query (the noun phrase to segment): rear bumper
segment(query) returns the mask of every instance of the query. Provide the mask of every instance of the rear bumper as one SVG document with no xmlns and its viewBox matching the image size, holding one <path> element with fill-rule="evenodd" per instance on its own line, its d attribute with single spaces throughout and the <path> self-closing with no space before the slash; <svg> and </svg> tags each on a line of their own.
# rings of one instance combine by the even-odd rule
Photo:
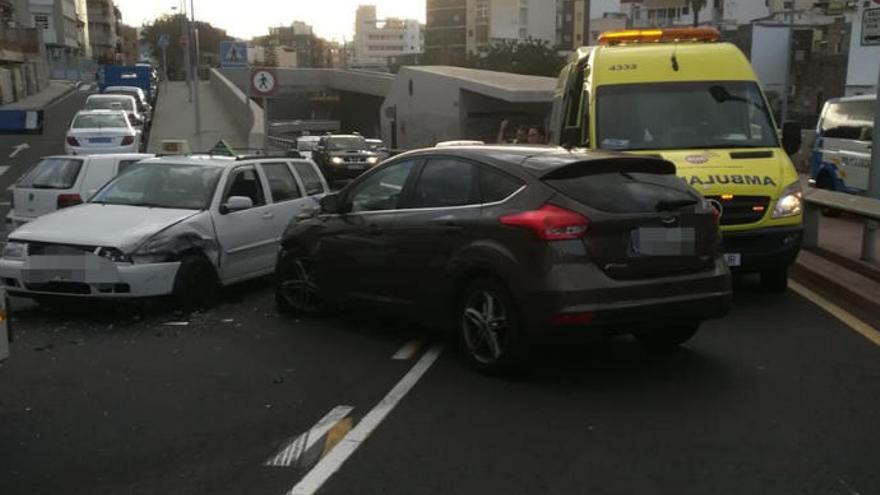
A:
<svg viewBox="0 0 880 495">
<path fill-rule="evenodd" d="M 639 327 L 648 324 L 668 324 L 678 322 L 696 322 L 721 317 L 729 313 L 732 303 L 731 274 L 720 257 L 716 262 L 714 269 L 692 274 L 641 280 L 615 280 L 608 277 L 593 265 L 589 264 L 576 268 L 578 272 L 558 281 L 559 288 L 519 295 L 520 307 L 529 333 L 540 333 L 560 328 L 552 325 L 553 316 L 568 314 L 592 313 L 593 319 L 584 329 L 623 329 Z M 576 277 L 578 286 L 570 286 Z"/>
<path fill-rule="evenodd" d="M 731 268 L 735 272 L 747 273 L 786 267 L 794 263 L 799 253 L 803 237 L 803 229 L 800 225 L 795 227 L 781 227 L 739 232 L 722 232 L 722 239 L 723 253 L 737 253 L 741 254 L 742 266 Z"/>
<path fill-rule="evenodd" d="M 176 262 L 137 265 L 133 264 L 116 264 L 109 276 L 106 271 L 101 274 L 100 281 L 90 280 L 90 275 L 87 271 L 71 272 L 64 277 L 47 280 L 37 271 L 29 269 L 26 261 L 0 259 L 0 281 L 10 295 L 27 296 L 60 296 L 80 298 L 126 299 L 167 295 L 172 293 L 175 279 L 180 263 Z"/>
</svg>

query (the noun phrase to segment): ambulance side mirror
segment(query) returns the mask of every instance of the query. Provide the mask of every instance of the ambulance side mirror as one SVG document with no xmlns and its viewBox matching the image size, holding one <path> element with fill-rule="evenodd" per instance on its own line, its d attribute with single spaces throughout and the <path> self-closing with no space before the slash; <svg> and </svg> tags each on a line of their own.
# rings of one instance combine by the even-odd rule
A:
<svg viewBox="0 0 880 495">
<path fill-rule="evenodd" d="M 802 145 L 802 135 L 801 133 L 802 129 L 800 123 L 793 121 L 783 123 L 782 136 L 782 144 L 783 148 L 788 155 L 794 155 L 799 151 Z"/>
</svg>

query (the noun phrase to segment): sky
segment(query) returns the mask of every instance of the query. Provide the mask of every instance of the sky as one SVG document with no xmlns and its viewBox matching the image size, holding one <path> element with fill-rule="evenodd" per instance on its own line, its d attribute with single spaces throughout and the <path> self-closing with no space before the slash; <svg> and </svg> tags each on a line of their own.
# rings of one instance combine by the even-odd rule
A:
<svg viewBox="0 0 880 495">
<path fill-rule="evenodd" d="M 245 39 L 267 34 L 270 26 L 290 25 L 295 19 L 311 24 L 318 36 L 341 41 L 344 37 L 351 40 L 354 29 L 355 10 L 359 4 L 376 4 L 379 18 L 392 17 L 414 18 L 425 22 L 425 0 L 194 0 L 197 20 L 209 22 L 216 27 L 224 29 L 232 36 Z M 123 16 L 123 23 L 134 26 L 139 26 L 165 13 L 171 13 L 172 6 L 179 6 L 183 0 L 115 0 Z M 186 0 L 187 5 L 192 0 Z"/>
</svg>

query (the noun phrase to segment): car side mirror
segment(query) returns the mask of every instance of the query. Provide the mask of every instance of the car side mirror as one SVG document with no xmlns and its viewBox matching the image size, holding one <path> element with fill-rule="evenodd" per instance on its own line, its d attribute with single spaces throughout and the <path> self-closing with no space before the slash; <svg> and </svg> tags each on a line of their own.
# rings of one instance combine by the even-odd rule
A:
<svg viewBox="0 0 880 495">
<path fill-rule="evenodd" d="M 577 126 L 568 126 L 563 128 L 561 135 L 560 144 L 563 147 L 568 148 L 572 148 L 580 146 L 583 144 L 581 138 L 581 129 Z"/>
<path fill-rule="evenodd" d="M 249 209 L 254 207 L 252 198 L 244 196 L 232 196 L 228 198 L 226 203 L 220 206 L 220 213 L 224 215 L 230 213 Z"/>
<path fill-rule="evenodd" d="M 339 194 L 329 194 L 322 197 L 319 202 L 320 208 L 320 212 L 323 214 L 341 214 L 346 213 L 345 209 Z"/>
<path fill-rule="evenodd" d="M 782 144 L 783 148 L 788 155 L 794 155 L 799 151 L 802 145 L 802 129 L 800 123 L 793 121 L 783 123 L 782 136 Z"/>
</svg>

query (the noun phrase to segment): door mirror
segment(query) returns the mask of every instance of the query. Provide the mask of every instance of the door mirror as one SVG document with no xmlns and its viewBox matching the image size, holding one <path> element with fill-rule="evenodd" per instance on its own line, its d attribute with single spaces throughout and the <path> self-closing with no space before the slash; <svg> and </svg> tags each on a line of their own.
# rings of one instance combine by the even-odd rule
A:
<svg viewBox="0 0 880 495">
<path fill-rule="evenodd" d="M 800 150 L 802 143 L 801 125 L 798 122 L 790 121 L 784 123 L 782 131 L 782 142 L 783 148 L 788 155 L 794 155 Z"/>
<path fill-rule="evenodd" d="M 571 148 L 580 146 L 583 144 L 581 138 L 581 129 L 577 126 L 568 126 L 563 128 L 560 141 L 560 145 L 566 148 Z"/>
<path fill-rule="evenodd" d="M 338 214 L 345 213 L 339 194 L 328 194 L 321 198 L 319 202 L 320 206 L 320 213 L 325 214 Z"/>
<path fill-rule="evenodd" d="M 220 207 L 220 213 L 224 215 L 233 212 L 245 210 L 252 208 L 254 205 L 252 200 L 250 197 L 242 196 L 232 196 L 228 198 L 227 202 Z"/>
</svg>

